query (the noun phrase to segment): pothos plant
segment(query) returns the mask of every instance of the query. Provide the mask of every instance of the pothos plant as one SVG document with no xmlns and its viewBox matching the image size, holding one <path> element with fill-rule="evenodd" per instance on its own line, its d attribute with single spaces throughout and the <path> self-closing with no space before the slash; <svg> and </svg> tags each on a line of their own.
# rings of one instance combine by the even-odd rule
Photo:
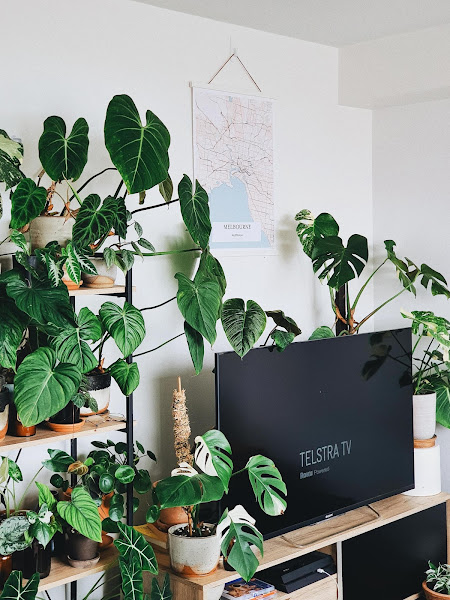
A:
<svg viewBox="0 0 450 600">
<path fill-rule="evenodd" d="M 259 563 L 254 551 L 254 546 L 263 554 L 263 537 L 256 527 L 254 520 L 241 505 L 230 511 L 225 510 L 218 523 L 210 530 L 203 527 L 200 515 L 200 504 L 221 500 L 228 490 L 233 477 L 242 472 L 247 472 L 256 499 L 261 509 L 270 516 L 279 516 L 286 510 L 287 504 L 284 496 L 288 492 L 279 471 L 270 459 L 260 455 L 252 456 L 242 470 L 233 471 L 232 451 L 229 442 L 220 431 L 212 430 L 195 439 L 194 464 L 182 463 L 172 472 L 172 476 L 159 481 L 153 491 L 154 503 L 147 512 L 147 522 L 157 521 L 161 509 L 183 506 L 186 512 L 188 525 L 183 534 L 189 537 L 200 537 L 213 534 L 218 527 L 222 537 L 221 550 L 228 563 L 232 567 L 247 581 L 254 575 Z"/>
<path fill-rule="evenodd" d="M 450 294 L 445 277 L 425 263 L 418 265 L 408 258 L 400 259 L 395 252 L 396 242 L 389 240 L 384 241 L 386 257 L 377 265 L 366 279 L 352 300 L 349 294 L 349 282 L 361 276 L 369 259 L 368 242 L 364 236 L 357 234 L 350 235 L 346 246 L 339 235 L 339 225 L 329 213 L 321 213 L 315 218 L 309 210 L 301 210 L 295 217 L 297 223 L 297 233 L 305 254 L 311 259 L 314 273 L 318 274 L 319 280 L 327 285 L 337 333 L 354 334 L 374 315 L 392 301 L 407 291 L 416 296 L 416 286 L 418 282 L 434 296 L 442 295 L 450 299 Z M 362 295 L 371 281 L 385 264 L 389 264 L 395 268 L 401 287 L 395 294 L 388 298 L 363 318 L 356 318 L 356 310 Z M 312 334 L 311 339 L 326 337 L 335 337 L 331 327 L 321 326 Z"/>
</svg>

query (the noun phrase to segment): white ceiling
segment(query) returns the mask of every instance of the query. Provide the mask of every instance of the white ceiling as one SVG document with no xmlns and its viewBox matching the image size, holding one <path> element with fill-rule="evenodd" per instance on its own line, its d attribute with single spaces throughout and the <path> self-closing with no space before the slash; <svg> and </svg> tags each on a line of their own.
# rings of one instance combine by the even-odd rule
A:
<svg viewBox="0 0 450 600">
<path fill-rule="evenodd" d="M 415 31 L 426 28 L 450 23 L 450 0 L 138 0 L 152 5 L 235 24 L 332 46 L 341 46 L 395 34 Z"/>
</svg>

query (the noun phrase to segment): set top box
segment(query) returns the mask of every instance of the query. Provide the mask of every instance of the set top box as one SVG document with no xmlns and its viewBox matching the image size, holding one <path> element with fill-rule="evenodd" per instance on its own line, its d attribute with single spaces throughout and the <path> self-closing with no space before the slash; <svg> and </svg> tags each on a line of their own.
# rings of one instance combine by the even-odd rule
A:
<svg viewBox="0 0 450 600">
<path fill-rule="evenodd" d="M 242 359 L 232 352 L 216 354 L 216 381 L 217 425 L 230 441 L 236 469 L 244 467 L 248 456 L 261 454 L 272 459 L 280 470 L 288 490 L 288 507 L 284 515 L 275 518 L 266 516 L 259 508 L 245 474 L 236 476 L 241 480 L 231 487 L 225 503 L 231 507 L 241 503 L 257 521 L 259 529 L 269 538 L 414 488 L 411 363 L 411 329 L 404 328 L 381 332 L 294 343 L 281 352 L 265 347 L 252 350 Z"/>
</svg>

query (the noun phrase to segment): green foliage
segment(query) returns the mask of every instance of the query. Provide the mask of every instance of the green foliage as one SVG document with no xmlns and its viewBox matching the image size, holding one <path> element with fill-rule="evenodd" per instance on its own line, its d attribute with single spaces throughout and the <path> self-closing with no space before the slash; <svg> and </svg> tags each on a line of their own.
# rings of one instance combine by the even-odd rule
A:
<svg viewBox="0 0 450 600">
<path fill-rule="evenodd" d="M 0 600 L 35 600 L 37 595 L 40 578 L 39 573 L 34 573 L 24 587 L 22 581 L 22 571 L 13 570 L 11 573 L 5 583 L 2 591 L 0 595 Z"/>
<path fill-rule="evenodd" d="M 159 186 L 159 191 L 165 202 L 170 202 L 172 198 L 173 194 L 173 183 L 169 173 L 167 179 L 160 183 Z"/>
<path fill-rule="evenodd" d="M 47 193 L 45 187 L 38 187 L 32 179 L 26 178 L 21 180 L 14 191 L 11 195 L 11 221 L 10 225 L 12 229 L 20 229 L 29 223 L 43 212 L 46 205 Z"/>
<path fill-rule="evenodd" d="M 279 493 L 287 494 L 286 486 L 279 471 L 271 460 L 261 455 L 257 455 L 250 458 L 246 466 L 254 494 L 262 510 L 267 514 L 271 516 L 278 516 L 284 514 L 287 506 L 286 500 Z"/>
<path fill-rule="evenodd" d="M 87 162 L 89 141 L 88 136 L 89 129 L 86 120 L 82 118 L 77 119 L 74 124 L 71 132 L 66 139 L 66 125 L 63 119 L 57 116 L 50 116 L 44 122 L 44 130 L 39 140 L 39 155 L 43 168 L 53 181 L 58 181 L 65 179 L 74 181 L 78 179 L 81 175 Z"/>
<path fill-rule="evenodd" d="M 139 560 L 134 557 L 128 560 L 121 556 L 119 556 L 119 566 L 121 574 L 123 596 L 124 600 L 143 600 L 143 582 L 142 569 L 141 571 Z"/>
<path fill-rule="evenodd" d="M 139 566 L 142 571 L 148 571 L 153 574 L 157 574 L 158 570 L 157 561 L 152 547 L 139 532 L 132 527 L 118 522 L 120 533 L 120 537 L 114 543 L 121 557 L 128 562 L 136 558 L 139 562 Z"/>
<path fill-rule="evenodd" d="M 228 492 L 228 488 L 233 469 L 233 463 L 231 457 L 231 446 L 223 433 L 217 430 L 210 430 L 203 435 L 196 438 L 195 461 L 198 467 L 205 473 L 219 478 L 225 491 Z"/>
<path fill-rule="evenodd" d="M 444 295 L 448 299 L 450 299 L 450 292 L 447 286 L 447 282 L 444 276 L 438 272 L 427 265 L 422 263 L 420 271 L 421 275 L 421 282 L 422 286 L 427 290 L 429 286 L 433 296 L 440 295 Z"/>
<path fill-rule="evenodd" d="M 281 352 L 285 350 L 287 346 L 291 344 L 295 338 L 295 334 L 294 333 L 276 329 L 275 331 L 271 332 L 270 337 L 271 337 L 278 352 Z"/>
<path fill-rule="evenodd" d="M 333 217 L 327 213 L 320 213 L 316 219 L 309 210 L 305 209 L 295 215 L 295 219 L 298 223 L 296 230 L 304 251 L 311 259 L 312 253 L 317 240 L 327 237 L 337 236 L 339 232 L 339 226 Z"/>
<path fill-rule="evenodd" d="M 278 309 L 279 310 L 266 311 L 267 317 L 272 318 L 276 325 L 286 330 L 287 332 L 292 333 L 296 336 L 300 335 L 302 333 L 301 330 L 296 323 L 291 317 L 286 316 L 284 312 Z"/>
<path fill-rule="evenodd" d="M 130 194 L 138 193 L 149 189 L 167 180 L 168 176 L 169 161 L 168 150 L 170 143 L 170 135 L 165 126 L 153 112 L 146 110 L 146 124 L 142 125 L 139 113 L 132 99 L 126 95 L 115 95 L 109 104 L 106 115 L 104 130 L 106 147 L 113 163 L 118 170 Z"/>
<path fill-rule="evenodd" d="M 314 340 L 330 338 L 334 338 L 336 336 L 335 335 L 331 328 L 327 326 L 321 326 L 317 328 L 316 328 L 308 339 L 310 340 Z"/>
<path fill-rule="evenodd" d="M 23 550 L 30 545 L 30 541 L 26 535 L 30 526 L 26 516 L 12 516 L 0 522 L 0 555 L 7 556 L 15 552 Z"/>
<path fill-rule="evenodd" d="M 23 158 L 23 146 L 22 144 L 11 139 L 4 130 L 0 130 L 0 182 L 4 182 L 7 190 L 17 185 L 24 176 L 20 170 L 20 166 Z"/>
<path fill-rule="evenodd" d="M 0 300 L 2 308 L 2 317 L 0 320 L 0 363 L 4 368 L 16 370 L 17 350 L 21 342 L 29 322 L 29 317 L 17 308 L 13 300 L 4 294 L 2 287 L 0 285 Z"/>
<path fill-rule="evenodd" d="M 194 242 L 198 244 L 203 249 L 207 248 L 211 231 L 211 227 L 208 196 L 206 192 L 197 180 L 195 183 L 195 193 L 193 193 L 191 179 L 185 174 L 178 187 L 178 191 L 182 216 L 185 224 Z"/>
<path fill-rule="evenodd" d="M 311 256 L 313 264 L 313 269 L 315 273 L 319 273 L 318 277 L 321 280 L 327 279 L 328 284 L 331 288 L 338 289 L 356 277 L 359 277 L 367 262 L 368 258 L 368 246 L 366 238 L 358 234 L 354 234 L 349 238 L 347 247 L 344 246 L 341 238 L 337 236 L 333 236 L 316 239 Z"/>
<path fill-rule="evenodd" d="M 244 300 L 238 298 L 234 298 L 226 301 L 223 306 L 222 311 L 222 324 L 227 338 L 235 352 L 242 358 L 254 345 L 261 336 L 264 331 L 266 324 L 266 315 L 262 308 L 253 300 L 248 300 L 246 307 Z"/>
<path fill-rule="evenodd" d="M 225 293 L 227 285 L 225 274 L 220 263 L 211 253 L 209 249 L 207 249 L 202 252 L 199 263 L 198 269 L 195 275 L 194 280 L 195 283 L 199 284 L 206 281 L 213 281 L 217 282 L 220 288 L 222 298 Z"/>
<path fill-rule="evenodd" d="M 54 472 L 67 472 L 68 467 L 75 461 L 72 456 L 61 450 L 52 449 L 48 449 L 48 453 L 50 458 L 42 463 L 44 467 Z"/>
<path fill-rule="evenodd" d="M 77 216 L 73 229 L 73 244 L 75 248 L 82 251 L 87 249 L 91 245 L 96 243 L 104 236 L 108 235 L 116 222 L 118 206 L 118 200 L 109 195 L 102 201 L 99 195 L 95 194 L 89 194 L 82 203 Z"/>
<path fill-rule="evenodd" d="M 123 308 L 111 302 L 105 302 L 101 307 L 99 313 L 101 319 L 106 329 L 113 339 L 124 357 L 131 355 L 142 342 L 145 336 L 145 325 L 144 320 L 140 311 L 132 305 L 125 301 Z"/>
<path fill-rule="evenodd" d="M 433 563 L 429 562 L 429 568 L 426 572 L 426 579 L 427 585 L 432 584 L 428 586 L 435 592 L 445 595 L 450 595 L 450 566 L 447 564 L 441 565 L 440 563 L 437 568 Z"/>
<path fill-rule="evenodd" d="M 150 600 L 172 600 L 172 592 L 170 588 L 170 579 L 169 574 L 170 573 L 166 572 L 162 586 L 159 585 L 157 579 L 153 578 L 152 582 L 151 595 Z"/>
<path fill-rule="evenodd" d="M 119 386 L 120 390 L 124 395 L 128 396 L 135 391 L 139 384 L 140 378 L 138 366 L 136 363 L 127 364 L 124 360 L 119 359 L 109 367 L 109 371 Z"/>
<path fill-rule="evenodd" d="M 57 510 L 60 517 L 68 523 L 75 530 L 86 537 L 95 541 L 101 542 L 101 522 L 96 503 L 85 489 L 80 487 L 75 487 L 72 492 L 70 501 L 60 501 L 57 505 Z"/>
<path fill-rule="evenodd" d="M 398 277 L 405 290 L 409 291 L 415 295 L 416 295 L 416 290 L 414 283 L 418 275 L 419 271 L 418 267 L 411 261 L 407 257 L 403 260 L 399 259 L 396 254 L 394 248 L 397 244 L 392 240 L 385 240 L 384 243 L 389 261 L 395 266 Z"/>
<path fill-rule="evenodd" d="M 184 329 L 189 350 L 192 361 L 195 371 L 197 376 L 201 371 L 203 366 L 204 352 L 204 343 L 202 335 L 194 329 L 185 321 L 184 325 Z M 0 326 L 0 333 L 1 331 L 1 324 Z"/>
</svg>

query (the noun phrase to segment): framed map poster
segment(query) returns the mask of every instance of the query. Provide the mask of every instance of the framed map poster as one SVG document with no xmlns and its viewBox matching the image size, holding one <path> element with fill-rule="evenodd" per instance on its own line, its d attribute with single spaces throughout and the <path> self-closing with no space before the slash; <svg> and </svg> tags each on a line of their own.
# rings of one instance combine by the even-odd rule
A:
<svg viewBox="0 0 450 600">
<path fill-rule="evenodd" d="M 210 244 L 212 249 L 257 249 L 263 253 L 271 253 L 275 247 L 274 177 L 273 158 L 273 100 L 261 97 L 193 87 L 193 129 L 194 175 L 209 195 L 212 229 Z"/>
</svg>

